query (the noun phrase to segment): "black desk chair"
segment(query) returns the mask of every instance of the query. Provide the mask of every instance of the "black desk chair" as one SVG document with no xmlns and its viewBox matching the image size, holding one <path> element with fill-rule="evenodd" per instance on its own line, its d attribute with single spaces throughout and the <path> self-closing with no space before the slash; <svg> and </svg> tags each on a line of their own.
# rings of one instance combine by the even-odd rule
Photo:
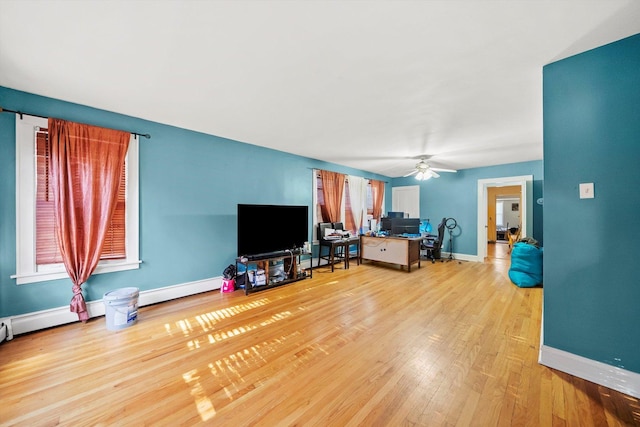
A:
<svg viewBox="0 0 640 427">
<path fill-rule="evenodd" d="M 438 234 L 437 237 L 433 236 L 427 237 L 423 239 L 421 247 L 422 249 L 427 251 L 426 255 L 428 259 L 431 259 L 432 263 L 435 263 L 436 258 L 441 259 L 440 253 L 442 246 L 444 238 L 445 221 L 443 221 L 438 225 L 437 230 Z"/>
</svg>

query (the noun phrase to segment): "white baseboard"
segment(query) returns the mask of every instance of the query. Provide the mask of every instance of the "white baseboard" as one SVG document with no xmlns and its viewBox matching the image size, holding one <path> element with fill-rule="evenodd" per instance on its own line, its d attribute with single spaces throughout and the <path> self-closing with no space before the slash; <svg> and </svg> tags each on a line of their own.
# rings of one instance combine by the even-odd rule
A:
<svg viewBox="0 0 640 427">
<path fill-rule="evenodd" d="M 453 253 L 452 255 L 454 260 L 458 261 L 462 261 L 481 262 L 481 261 L 477 255 L 473 255 L 457 253 Z M 443 262 L 449 261 L 450 253 L 448 252 L 441 252 L 441 256 L 440 260 L 436 260 L 437 261 L 445 261 Z"/>
<path fill-rule="evenodd" d="M 66 306 L 0 319 L 0 339 L 3 332 L 7 340 L 11 340 L 13 336 L 42 329 L 78 321 L 77 313 L 70 312 L 68 305 Z M 218 277 L 139 292 L 138 307 L 158 303 L 213 290 L 220 289 L 223 277 Z M 102 300 L 86 302 L 90 318 L 102 316 L 106 313 Z"/>
<path fill-rule="evenodd" d="M 453 253 L 453 258 L 456 260 L 465 261 L 478 262 L 482 262 L 485 260 L 479 260 L 478 256 L 476 255 L 461 254 L 457 253 Z M 446 260 L 450 258 L 448 253 L 441 253 L 441 258 Z"/>
<path fill-rule="evenodd" d="M 575 376 L 609 388 L 640 399 L 640 374 L 582 357 L 568 352 L 543 345 L 540 350 L 539 363 L 546 366 Z"/>
</svg>

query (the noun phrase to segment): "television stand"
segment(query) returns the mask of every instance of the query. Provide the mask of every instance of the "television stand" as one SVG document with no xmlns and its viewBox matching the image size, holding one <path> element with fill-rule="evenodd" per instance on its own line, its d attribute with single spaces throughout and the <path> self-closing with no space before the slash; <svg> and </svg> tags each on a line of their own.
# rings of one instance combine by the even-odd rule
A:
<svg viewBox="0 0 640 427">
<path fill-rule="evenodd" d="M 312 276 L 312 268 L 300 268 L 301 256 L 306 254 L 302 249 L 294 249 L 289 251 L 278 251 L 261 254 L 256 254 L 248 255 L 236 258 L 236 271 L 239 271 L 239 265 L 244 266 L 245 274 L 245 295 L 256 292 L 284 285 L 302 280 Z M 264 278 L 257 279 L 257 272 L 264 272 Z M 260 280 L 265 280 L 263 285 Z"/>
</svg>

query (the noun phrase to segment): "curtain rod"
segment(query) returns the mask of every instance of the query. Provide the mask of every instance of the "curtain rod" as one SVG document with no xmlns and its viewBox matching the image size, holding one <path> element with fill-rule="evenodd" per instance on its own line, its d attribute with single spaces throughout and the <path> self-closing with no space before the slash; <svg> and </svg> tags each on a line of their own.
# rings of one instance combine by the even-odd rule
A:
<svg viewBox="0 0 640 427">
<path fill-rule="evenodd" d="M 48 119 L 50 118 L 45 116 L 40 115 L 11 110 L 0 107 L 0 113 L 2 112 L 13 113 L 19 115 L 22 121 L 23 115 L 28 115 L 41 118 Z M 143 137 L 147 139 L 148 139 L 152 138 L 150 134 L 143 134 L 136 132 L 124 131 L 134 135 Z"/>
<path fill-rule="evenodd" d="M 333 171 L 326 169 L 321 169 L 313 167 L 309 167 L 312 171 L 316 171 L 325 170 L 330 172 L 339 173 L 343 175 L 349 175 L 348 173 L 346 174 L 342 172 Z M 380 181 L 386 184 L 390 182 L 386 181 L 385 181 L 373 178 L 364 178 L 368 180 L 373 180 Z M 319 174 L 316 174 L 316 177 L 319 177 Z"/>
</svg>

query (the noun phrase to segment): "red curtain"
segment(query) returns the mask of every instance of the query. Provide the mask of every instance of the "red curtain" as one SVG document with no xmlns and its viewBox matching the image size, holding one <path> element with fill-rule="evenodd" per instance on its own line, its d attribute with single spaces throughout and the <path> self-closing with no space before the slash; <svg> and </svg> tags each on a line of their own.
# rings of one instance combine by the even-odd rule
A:
<svg viewBox="0 0 640 427">
<path fill-rule="evenodd" d="M 375 180 L 371 180 L 370 183 L 372 188 L 373 206 L 373 218 L 379 221 L 382 216 L 383 207 L 382 206 L 384 193 L 385 183 L 382 181 Z"/>
<path fill-rule="evenodd" d="M 326 222 L 341 222 L 341 206 L 344 188 L 345 179 L 345 175 L 339 173 L 322 170 L 319 170 L 322 184 L 324 203 L 321 207 L 322 218 Z"/>
<path fill-rule="evenodd" d="M 73 283 L 73 295 L 70 306 L 71 311 L 77 313 L 80 320 L 84 322 L 89 318 L 81 287 L 95 269 L 99 261 L 107 230 L 115 209 L 119 183 L 130 138 L 130 133 L 49 118 L 48 124 L 51 147 L 51 158 L 50 179 L 53 191 L 56 231 L 65 267 Z"/>
</svg>

